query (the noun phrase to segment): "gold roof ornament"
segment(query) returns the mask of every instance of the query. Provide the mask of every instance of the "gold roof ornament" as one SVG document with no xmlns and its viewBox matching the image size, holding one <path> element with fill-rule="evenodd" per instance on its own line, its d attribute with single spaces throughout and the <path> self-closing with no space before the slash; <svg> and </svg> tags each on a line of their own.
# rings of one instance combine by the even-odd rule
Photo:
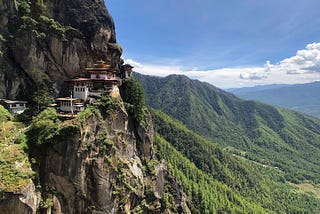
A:
<svg viewBox="0 0 320 214">
<path fill-rule="evenodd" d="M 103 73 L 110 72 L 114 72 L 118 69 L 112 67 L 104 61 L 102 60 L 98 60 L 100 61 L 96 61 L 98 62 L 92 66 L 94 67 L 85 68 L 86 71 L 88 72 Z"/>
<path fill-rule="evenodd" d="M 131 65 L 129 64 L 125 64 L 121 66 L 121 68 L 128 72 L 132 72 L 132 69 L 135 68 Z"/>
</svg>

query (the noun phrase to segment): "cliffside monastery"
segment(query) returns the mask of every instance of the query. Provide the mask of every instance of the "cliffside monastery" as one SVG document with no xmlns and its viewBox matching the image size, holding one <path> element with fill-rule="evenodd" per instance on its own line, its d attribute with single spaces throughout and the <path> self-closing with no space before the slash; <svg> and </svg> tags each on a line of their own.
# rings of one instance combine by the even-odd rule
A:
<svg viewBox="0 0 320 214">
<path fill-rule="evenodd" d="M 49 106 L 56 108 L 58 112 L 62 115 L 68 116 L 73 115 L 79 112 L 84 110 L 86 105 L 90 103 L 94 98 L 103 94 L 109 93 L 113 97 L 120 97 L 119 88 L 122 84 L 122 80 L 131 76 L 133 67 L 131 65 L 127 64 L 121 66 L 120 69 L 112 67 L 108 64 L 101 60 L 95 64 L 91 67 L 85 69 L 82 77 L 75 78 L 70 80 L 66 81 L 70 92 L 71 92 L 69 97 L 62 97 L 56 98 L 56 103 Z M 24 112 L 27 108 L 27 101 L 21 101 L 0 99 L 0 104 L 4 105 L 6 108 L 15 114 L 20 114 Z"/>
<path fill-rule="evenodd" d="M 103 94 L 108 93 L 113 97 L 117 97 L 120 96 L 119 90 L 119 86 L 122 84 L 122 80 L 131 76 L 133 67 L 128 64 L 122 65 L 119 69 L 112 67 L 104 62 L 105 61 L 100 60 L 95 64 L 91 67 L 85 69 L 85 77 L 81 77 L 72 79 L 67 81 L 68 86 L 72 92 L 70 97 L 62 97 L 56 99 L 56 106 L 59 113 L 69 113 L 73 114 L 84 110 L 86 105 L 91 102 L 94 98 Z"/>
</svg>

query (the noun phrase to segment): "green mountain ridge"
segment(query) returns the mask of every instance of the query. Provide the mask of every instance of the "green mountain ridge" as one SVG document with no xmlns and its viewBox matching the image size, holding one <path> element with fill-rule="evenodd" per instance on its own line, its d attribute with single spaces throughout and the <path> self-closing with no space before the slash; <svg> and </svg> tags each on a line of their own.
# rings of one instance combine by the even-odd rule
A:
<svg viewBox="0 0 320 214">
<path fill-rule="evenodd" d="M 319 164 L 320 158 L 320 122 L 318 119 L 287 110 L 273 107 L 268 105 L 253 101 L 246 101 L 238 98 L 232 94 L 219 89 L 209 84 L 195 80 L 191 80 L 184 76 L 174 75 L 162 78 L 147 76 L 136 74 L 135 77 L 141 82 L 145 92 L 147 104 L 151 107 L 162 111 L 186 125 L 186 127 L 201 135 L 206 137 L 221 145 L 230 152 L 267 166 L 271 166 L 283 171 L 286 179 L 295 183 L 306 182 L 312 182 L 319 183 L 320 173 L 320 168 Z"/>
</svg>

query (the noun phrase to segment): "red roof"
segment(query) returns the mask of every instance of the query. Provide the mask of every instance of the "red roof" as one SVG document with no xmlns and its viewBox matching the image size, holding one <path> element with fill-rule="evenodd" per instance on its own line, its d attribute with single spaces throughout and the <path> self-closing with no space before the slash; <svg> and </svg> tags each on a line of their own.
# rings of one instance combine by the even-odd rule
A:
<svg viewBox="0 0 320 214">
<path fill-rule="evenodd" d="M 94 81 L 121 81 L 117 78 L 106 78 L 102 79 L 98 78 L 93 79 L 89 78 L 75 78 L 77 79 L 72 79 L 68 81 L 71 82 L 78 82 L 85 81 L 83 82 Z"/>
<path fill-rule="evenodd" d="M 89 81 L 92 79 L 88 78 L 77 78 L 69 80 L 70 81 Z"/>
</svg>

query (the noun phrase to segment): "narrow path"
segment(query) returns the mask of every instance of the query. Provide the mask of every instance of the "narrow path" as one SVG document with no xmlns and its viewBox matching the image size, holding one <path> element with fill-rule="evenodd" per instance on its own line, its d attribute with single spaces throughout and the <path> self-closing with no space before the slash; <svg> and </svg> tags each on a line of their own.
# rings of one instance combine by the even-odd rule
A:
<svg viewBox="0 0 320 214">
<path fill-rule="evenodd" d="M 14 143 L 18 138 L 21 134 L 29 128 L 30 128 L 30 125 L 21 129 L 16 133 L 15 134 L 9 141 L 5 147 L 0 150 L 0 152 L 4 152 L 5 151 L 13 145 Z"/>
<path fill-rule="evenodd" d="M 31 126 L 29 124 L 29 126 L 22 129 L 17 132 L 7 144 L 9 146 L 13 144 L 14 144 L 15 140 L 26 130 Z"/>
</svg>

